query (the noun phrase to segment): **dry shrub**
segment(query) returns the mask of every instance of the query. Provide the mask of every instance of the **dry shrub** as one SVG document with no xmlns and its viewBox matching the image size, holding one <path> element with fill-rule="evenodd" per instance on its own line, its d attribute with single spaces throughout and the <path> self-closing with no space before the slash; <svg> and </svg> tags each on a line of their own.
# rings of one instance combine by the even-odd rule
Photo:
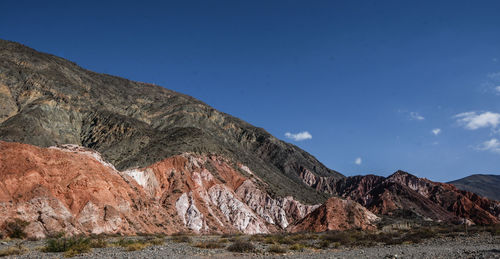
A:
<svg viewBox="0 0 500 259">
<path fill-rule="evenodd" d="M 271 253 L 283 254 L 287 252 L 287 249 L 279 245 L 275 244 L 274 244 L 270 246 L 267 251 Z"/>
<path fill-rule="evenodd" d="M 211 241 L 207 241 L 203 242 L 200 242 L 194 245 L 196 247 L 204 249 L 216 249 L 225 247 L 224 245 L 219 242 Z"/>
<path fill-rule="evenodd" d="M 19 219 L 17 219 L 17 218 L 12 221 L 5 222 L 4 229 L 7 237 L 11 238 L 22 239 L 26 238 L 27 234 L 24 232 L 25 228 L 29 225 L 29 222 Z"/>
<path fill-rule="evenodd" d="M 19 243 L 19 244 L 0 250 L 0 257 L 16 255 L 21 255 L 27 252 L 28 250 L 27 248 L 23 246 Z"/>
<path fill-rule="evenodd" d="M 237 240 L 226 249 L 231 252 L 246 253 L 254 252 L 256 250 L 254 245 L 250 242 L 247 241 Z"/>
</svg>

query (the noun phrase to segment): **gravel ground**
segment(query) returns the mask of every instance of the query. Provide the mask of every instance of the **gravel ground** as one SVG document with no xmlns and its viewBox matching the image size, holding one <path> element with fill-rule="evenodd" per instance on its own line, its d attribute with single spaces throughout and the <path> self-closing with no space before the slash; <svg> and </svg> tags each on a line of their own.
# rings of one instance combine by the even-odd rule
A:
<svg viewBox="0 0 500 259">
<path fill-rule="evenodd" d="M 488 234 L 476 234 L 471 236 L 446 237 L 427 240 L 419 244 L 393 245 L 382 245 L 370 247 L 330 249 L 323 250 L 317 249 L 306 249 L 301 252 L 294 252 L 290 251 L 285 254 L 276 255 L 265 252 L 246 254 L 231 253 L 224 249 L 202 249 L 194 247 L 186 243 L 175 243 L 167 239 L 164 245 L 148 247 L 140 251 L 128 252 L 119 247 L 95 248 L 92 252 L 74 257 L 75 258 L 194 258 L 500 258 L 500 236 L 492 236 Z M 44 241 L 27 241 L 22 244 L 30 250 L 23 255 L 4 258 L 64 258 L 62 253 L 44 253 L 39 250 L 44 245 Z M 18 241 L 0 242 L 0 250 L 15 245 Z M 255 243 L 258 251 L 267 251 L 267 245 Z M 193 243 L 210 239 L 212 237 L 193 237 Z"/>
</svg>

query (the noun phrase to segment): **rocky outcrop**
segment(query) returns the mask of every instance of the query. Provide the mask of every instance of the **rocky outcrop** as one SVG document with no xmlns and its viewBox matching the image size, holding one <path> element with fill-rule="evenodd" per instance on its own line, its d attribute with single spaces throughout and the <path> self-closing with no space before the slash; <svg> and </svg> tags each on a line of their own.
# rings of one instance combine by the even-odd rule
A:
<svg viewBox="0 0 500 259">
<path fill-rule="evenodd" d="M 324 204 L 289 228 L 289 231 L 294 232 L 303 232 L 307 231 L 320 232 L 332 230 L 345 230 L 354 228 L 365 229 L 375 229 L 376 225 L 375 224 L 381 219 L 359 204 L 351 200 L 346 200 L 338 198 L 332 197 Z"/>
<path fill-rule="evenodd" d="M 253 210 L 268 223 L 271 224 L 276 225 L 283 229 L 287 228 L 293 222 L 302 218 L 320 205 L 304 205 L 294 199 L 293 197 L 289 196 L 282 198 L 273 199 L 266 193 L 258 189 L 254 181 L 248 179 L 241 184 L 236 191 L 236 194 Z"/>
<path fill-rule="evenodd" d="M 244 165 L 237 165 L 229 160 L 220 156 L 200 156 L 187 153 L 165 159 L 148 167 L 119 171 L 101 157 L 99 153 L 86 148 L 73 145 L 64 145 L 47 148 L 41 148 L 30 145 L 0 141 L 0 227 L 6 222 L 17 218 L 31 223 L 26 229 L 30 236 L 40 238 L 58 232 L 64 232 L 71 235 L 80 234 L 120 233 L 125 234 L 148 233 L 173 233 L 183 231 L 190 231 L 198 233 L 219 233 L 240 232 L 249 234 L 268 233 L 284 229 L 292 222 L 303 217 L 318 206 L 304 205 L 291 197 L 273 198 L 261 186 L 266 184 Z"/>
</svg>

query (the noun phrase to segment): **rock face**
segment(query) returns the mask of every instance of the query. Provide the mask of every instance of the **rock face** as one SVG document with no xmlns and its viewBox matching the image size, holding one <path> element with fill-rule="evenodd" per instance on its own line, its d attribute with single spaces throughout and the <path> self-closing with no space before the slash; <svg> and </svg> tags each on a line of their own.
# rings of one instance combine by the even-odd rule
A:
<svg viewBox="0 0 500 259">
<path fill-rule="evenodd" d="M 475 174 L 464 178 L 449 182 L 455 186 L 459 189 L 475 193 L 481 196 L 487 197 L 487 198 L 495 200 L 500 201 L 500 175 Z"/>
<path fill-rule="evenodd" d="M 381 219 L 359 204 L 351 200 L 345 200 L 338 198 L 332 197 L 324 204 L 302 219 L 292 226 L 290 227 L 289 231 L 294 232 L 300 232 L 309 231 L 320 232 L 332 230 L 345 230 L 354 228 L 369 229 L 376 229 L 375 223 Z"/>
<path fill-rule="evenodd" d="M 329 177 L 318 177 L 306 171 L 301 174 L 305 183 L 317 189 L 342 197 L 352 199 L 377 214 L 387 215 L 407 211 L 414 213 L 424 219 L 448 222 L 469 222 L 477 224 L 496 224 L 500 222 L 500 203 L 477 195 L 473 193 L 459 190 L 451 184 L 440 183 L 417 177 L 402 171 L 397 172 L 387 178 L 373 175 L 349 177 L 339 180 Z"/>
<path fill-rule="evenodd" d="M 26 231 L 30 236 L 39 238 L 62 231 L 69 234 L 112 233 L 132 234 L 143 233 L 173 233 L 181 231 L 192 231 L 198 233 L 214 233 L 242 232 L 247 234 L 266 233 L 286 228 L 289 223 L 301 218 L 318 206 L 305 205 L 290 197 L 274 199 L 265 192 L 265 188 L 259 188 L 264 182 L 245 166 L 233 164 L 227 159 L 219 156 L 200 156 L 187 153 L 165 159 L 150 166 L 124 171 L 117 171 L 113 165 L 103 160 L 99 153 L 86 148 L 70 145 L 46 148 L 41 148 L 25 144 L 0 142 L 0 227 L 6 222 L 18 218 L 31 223 Z"/>
<path fill-rule="evenodd" d="M 268 191 L 279 197 L 291 196 L 310 204 L 326 201 L 328 195 L 317 192 L 302 183 L 298 175 L 302 167 L 316 175 L 343 178 L 341 174 L 327 168 L 311 155 L 295 146 L 279 140 L 263 130 L 229 115 L 218 111 L 196 99 L 155 85 L 135 82 L 120 78 L 88 71 L 67 60 L 39 52 L 17 43 L 0 40 L 0 140 L 24 143 L 45 147 L 63 144 L 72 144 L 93 149 L 99 152 L 120 170 L 149 166 L 166 158 L 188 152 L 196 154 L 217 154 L 245 165 L 268 184 Z"/>
</svg>

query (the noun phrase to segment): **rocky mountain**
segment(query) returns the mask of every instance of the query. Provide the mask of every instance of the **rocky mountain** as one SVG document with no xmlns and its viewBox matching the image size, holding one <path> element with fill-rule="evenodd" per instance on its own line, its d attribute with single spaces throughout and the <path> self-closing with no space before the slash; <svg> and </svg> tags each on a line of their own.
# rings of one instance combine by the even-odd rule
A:
<svg viewBox="0 0 500 259">
<path fill-rule="evenodd" d="M 308 173 L 302 174 L 304 182 L 320 191 L 324 191 L 338 196 L 356 201 L 374 213 L 384 215 L 395 215 L 408 214 L 417 216 L 423 219 L 445 222 L 483 224 L 500 224 L 500 202 L 485 198 L 471 192 L 460 190 L 450 184 L 434 182 L 424 178 L 420 178 L 402 171 L 398 171 L 386 178 L 381 176 L 370 175 L 349 177 L 338 180 L 333 178 L 318 177 Z"/>
<path fill-rule="evenodd" d="M 214 155 L 206 156 L 190 153 L 186 153 L 170 157 L 146 167 L 122 171 L 117 170 L 113 165 L 103 160 L 100 154 L 92 150 L 74 145 L 66 145 L 42 148 L 26 144 L 0 141 L 0 225 L 14 219 L 20 219 L 29 223 L 26 231 L 30 237 L 41 238 L 57 233 L 80 234 L 118 233 L 122 234 L 195 232 L 200 233 L 231 233 L 240 232 L 249 234 L 274 232 L 285 229 L 320 206 L 318 205 L 306 205 L 289 196 L 281 198 L 272 198 L 261 186 L 266 184 L 244 164 L 235 164 L 223 157 Z M 344 227 L 355 227 L 355 223 L 343 222 Z"/>
<path fill-rule="evenodd" d="M 223 233 L 240 232 L 249 234 L 288 231 L 313 231 L 340 230 L 352 228 L 374 229 L 382 217 L 406 214 L 427 220 L 462 223 L 493 224 L 500 222 L 500 203 L 457 188 L 450 184 L 433 182 L 399 171 L 387 178 L 373 175 L 348 177 L 326 167 L 308 153 L 293 145 L 279 140 L 263 130 L 215 109 L 193 98 L 161 87 L 88 71 L 67 60 L 39 52 L 17 43 L 0 40 L 0 231 L 7 222 L 18 219 L 28 222 L 27 233 L 32 237 L 44 237 L 61 231 L 69 234 L 114 233 L 124 234 L 193 232 L 198 233 Z"/>
<path fill-rule="evenodd" d="M 500 201 L 500 175 L 475 174 L 464 178 L 449 182 L 461 190 L 469 191 L 488 198 Z"/>
<path fill-rule="evenodd" d="M 298 175 L 301 170 L 307 170 L 318 176 L 329 176 L 339 179 L 344 176 L 327 168 L 311 155 L 295 146 L 279 140 L 260 128 L 255 127 L 239 119 L 218 111 L 196 99 L 155 85 L 135 82 L 108 75 L 95 73 L 84 69 L 71 62 L 52 55 L 41 53 L 17 43 L 0 40 L 0 140 L 24 143 L 45 147 L 61 144 L 72 144 L 94 149 L 120 170 L 148 166 L 165 158 L 187 152 L 198 154 L 217 154 L 246 165 L 270 185 L 269 192 L 276 196 L 291 195 L 304 202 L 313 203 L 325 201 L 327 196 L 304 185 Z"/>
</svg>

